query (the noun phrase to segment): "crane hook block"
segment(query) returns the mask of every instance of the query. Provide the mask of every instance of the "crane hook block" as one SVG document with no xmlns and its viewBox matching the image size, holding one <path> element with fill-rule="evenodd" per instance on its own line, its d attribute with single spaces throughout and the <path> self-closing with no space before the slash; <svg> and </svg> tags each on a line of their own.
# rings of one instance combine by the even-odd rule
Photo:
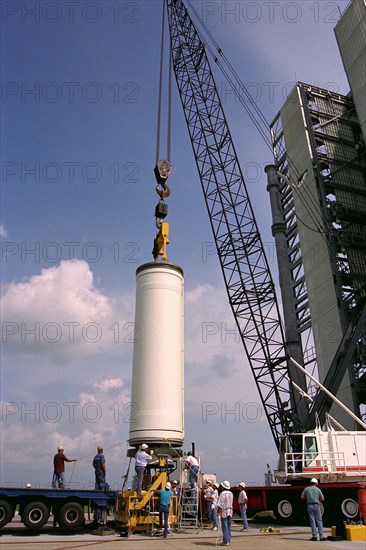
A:
<svg viewBox="0 0 366 550">
<path fill-rule="evenodd" d="M 154 169 L 155 176 L 158 184 L 162 186 L 164 190 L 166 189 L 166 185 L 165 184 L 170 174 L 171 168 L 169 161 L 165 160 L 158 160 L 158 161 Z"/>
</svg>

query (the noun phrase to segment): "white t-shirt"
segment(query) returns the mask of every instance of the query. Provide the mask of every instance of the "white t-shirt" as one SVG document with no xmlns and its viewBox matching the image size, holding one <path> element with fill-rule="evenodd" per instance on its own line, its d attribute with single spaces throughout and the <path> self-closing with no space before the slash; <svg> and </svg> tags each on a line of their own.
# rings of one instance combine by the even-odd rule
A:
<svg viewBox="0 0 366 550">
<path fill-rule="evenodd" d="M 136 453 L 135 458 L 135 465 L 139 467 L 146 467 L 148 461 L 151 461 L 153 457 L 145 452 L 144 450 L 140 450 Z"/>
<path fill-rule="evenodd" d="M 198 460 L 193 456 L 187 456 L 186 458 L 185 456 L 185 461 L 190 467 L 195 466 L 199 466 Z"/>
<path fill-rule="evenodd" d="M 247 505 L 247 499 L 248 501 L 247 495 L 245 491 L 246 490 L 242 490 L 239 494 L 238 499 L 238 504 L 246 507 Z"/>
<path fill-rule="evenodd" d="M 211 500 L 213 492 L 213 488 L 210 486 L 208 486 L 204 491 L 204 498 L 207 500 Z"/>
</svg>

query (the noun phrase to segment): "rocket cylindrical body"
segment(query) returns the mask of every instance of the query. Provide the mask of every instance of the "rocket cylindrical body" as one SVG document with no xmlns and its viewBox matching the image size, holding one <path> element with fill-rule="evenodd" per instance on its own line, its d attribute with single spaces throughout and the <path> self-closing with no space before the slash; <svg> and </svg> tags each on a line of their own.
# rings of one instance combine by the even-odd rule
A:
<svg viewBox="0 0 366 550">
<path fill-rule="evenodd" d="M 174 446 L 182 446 L 184 437 L 184 281 L 182 268 L 169 263 L 148 263 L 139 267 L 136 272 L 135 339 L 133 353 L 133 369 L 131 398 L 132 402 L 129 437 L 129 444 L 134 447 L 144 442 L 163 445 L 169 443 Z"/>
</svg>

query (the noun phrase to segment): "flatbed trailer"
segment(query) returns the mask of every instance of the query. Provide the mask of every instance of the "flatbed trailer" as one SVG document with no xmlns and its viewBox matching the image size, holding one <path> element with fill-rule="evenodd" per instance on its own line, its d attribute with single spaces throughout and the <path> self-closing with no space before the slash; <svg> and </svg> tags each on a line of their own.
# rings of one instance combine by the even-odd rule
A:
<svg viewBox="0 0 366 550">
<path fill-rule="evenodd" d="M 308 521 L 306 502 L 300 498 L 303 489 L 310 484 L 305 481 L 305 483 L 290 485 L 250 486 L 245 488 L 248 498 L 248 505 L 247 514 L 249 518 L 263 512 L 272 512 L 276 519 L 283 524 L 303 524 Z M 366 482 L 338 482 L 336 483 L 324 483 L 319 485 L 325 498 L 324 503 L 320 503 L 324 525 L 329 526 L 346 521 L 356 522 L 364 520 L 366 496 Z M 237 497 L 241 489 L 240 487 L 233 487 L 234 499 L 234 511 L 240 514 L 237 503 Z"/>
<path fill-rule="evenodd" d="M 118 492 L 110 490 L 77 490 L 63 489 L 29 488 L 20 487 L 16 488 L 0 487 L 0 528 L 11 522 L 17 509 L 24 525 L 31 530 L 39 530 L 46 524 L 51 513 L 53 516 L 55 525 L 71 530 L 76 529 L 85 523 L 85 506 L 89 510 L 98 508 L 105 509 L 114 509 L 116 504 Z"/>
</svg>

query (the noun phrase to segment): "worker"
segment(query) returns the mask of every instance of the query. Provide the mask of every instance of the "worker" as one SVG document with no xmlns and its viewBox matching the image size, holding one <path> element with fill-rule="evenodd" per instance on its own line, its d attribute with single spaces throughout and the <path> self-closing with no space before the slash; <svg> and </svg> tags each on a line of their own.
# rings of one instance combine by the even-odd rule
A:
<svg viewBox="0 0 366 550">
<path fill-rule="evenodd" d="M 226 480 L 221 483 L 222 489 L 220 493 L 217 505 L 218 511 L 218 516 L 221 517 L 221 521 L 223 537 L 223 541 L 222 545 L 226 546 L 230 546 L 231 536 L 231 521 L 233 514 L 233 495 L 229 481 Z"/>
<path fill-rule="evenodd" d="M 92 465 L 94 469 L 95 475 L 95 490 L 108 490 L 109 487 L 106 481 L 106 464 L 104 454 L 104 450 L 102 446 L 97 446 L 97 453 L 92 461 Z M 100 525 L 106 525 L 107 521 L 107 508 L 102 506 L 96 506 L 94 509 L 94 522 Z"/>
<path fill-rule="evenodd" d="M 64 453 L 64 449 L 61 444 L 58 448 L 58 452 L 54 456 L 54 471 L 52 483 L 52 487 L 54 488 L 58 487 L 60 489 L 65 489 L 65 481 L 64 477 L 65 467 L 65 462 L 75 462 L 79 459 L 76 458 L 72 459 L 67 458 Z"/>
<path fill-rule="evenodd" d="M 197 478 L 199 470 L 199 465 L 198 461 L 193 455 L 191 451 L 189 451 L 186 456 L 185 459 L 185 463 L 189 470 L 189 481 L 191 489 L 194 489 L 197 481 Z"/>
<path fill-rule="evenodd" d="M 211 480 L 207 480 L 205 485 L 204 492 L 204 498 L 206 511 L 206 515 L 209 522 L 213 521 L 212 520 L 212 498 L 213 488 Z"/>
<path fill-rule="evenodd" d="M 147 463 L 153 459 L 154 450 L 151 450 L 149 455 L 146 451 L 148 449 L 148 445 L 144 443 L 137 452 L 135 456 L 135 470 L 137 477 L 137 494 L 140 495 L 141 493 L 144 474 Z"/>
<path fill-rule="evenodd" d="M 92 464 L 94 469 L 95 475 L 95 489 L 102 490 L 106 490 L 106 466 L 104 454 L 103 455 L 104 450 L 102 446 L 97 446 L 97 454 L 94 458 Z"/>
<path fill-rule="evenodd" d="M 178 480 L 173 480 L 172 483 L 172 494 L 175 496 L 179 497 L 180 493 L 180 485 Z"/>
<path fill-rule="evenodd" d="M 213 487 L 213 491 L 211 500 L 212 500 L 211 508 L 212 512 L 212 521 L 213 525 L 212 530 L 217 530 L 218 528 L 217 508 L 217 504 L 219 496 L 218 490 L 219 488 L 219 484 L 215 482 L 212 487 Z"/>
<path fill-rule="evenodd" d="M 326 540 L 323 535 L 323 527 L 322 516 L 320 508 L 320 502 L 324 501 L 324 497 L 322 492 L 317 485 L 318 485 L 318 481 L 316 478 L 312 478 L 310 482 L 310 486 L 306 487 L 303 491 L 300 498 L 306 500 L 307 508 L 312 534 L 311 541 L 317 541 L 317 530 L 319 533 L 319 537 L 320 541 Z"/>
<path fill-rule="evenodd" d="M 163 526 L 163 538 L 167 538 L 168 533 L 169 521 L 169 511 L 172 494 L 171 487 L 171 483 L 166 481 L 165 489 L 158 490 L 157 493 L 159 497 L 159 526 L 160 530 Z M 162 522 L 164 518 L 164 525 Z"/>
<path fill-rule="evenodd" d="M 242 519 L 243 525 L 242 531 L 247 531 L 248 529 L 247 510 L 247 506 L 248 498 L 245 489 L 246 486 L 244 482 L 241 482 L 239 485 L 242 489 L 239 494 L 238 498 L 238 502 L 240 513 Z"/>
</svg>

